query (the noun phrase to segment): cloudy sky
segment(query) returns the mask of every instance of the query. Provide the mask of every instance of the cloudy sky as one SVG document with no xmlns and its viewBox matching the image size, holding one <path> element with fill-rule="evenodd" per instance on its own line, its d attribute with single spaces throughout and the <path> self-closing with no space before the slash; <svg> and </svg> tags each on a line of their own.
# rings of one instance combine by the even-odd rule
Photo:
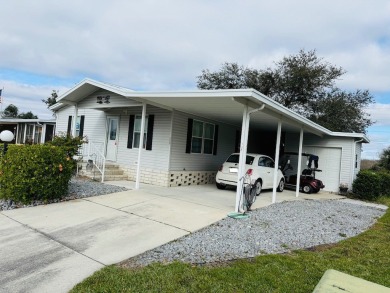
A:
<svg viewBox="0 0 390 293">
<path fill-rule="evenodd" d="M 296 54 L 301 49 L 309 50 L 316 49 L 318 56 L 331 63 L 343 67 L 347 72 L 337 85 L 345 90 L 368 89 L 375 96 L 376 104 L 366 109 L 377 123 L 367 133 L 372 142 L 364 147 L 363 158 L 376 158 L 382 149 L 390 145 L 390 0 L 365 1 L 355 0 L 300 1 L 210 0 L 145 0 L 141 1 L 129 0 L 95 1 L 3 0 L 1 6 L 0 29 L 0 90 L 3 86 L 4 109 L 9 104 L 15 104 L 21 112 L 31 111 L 41 118 L 52 118 L 41 99 L 48 97 L 54 89 L 61 94 L 86 77 L 138 90 L 183 90 L 196 88 L 196 78 L 203 69 L 218 70 L 223 62 L 234 62 L 259 69 L 273 66 L 273 62 L 291 54 Z"/>
</svg>

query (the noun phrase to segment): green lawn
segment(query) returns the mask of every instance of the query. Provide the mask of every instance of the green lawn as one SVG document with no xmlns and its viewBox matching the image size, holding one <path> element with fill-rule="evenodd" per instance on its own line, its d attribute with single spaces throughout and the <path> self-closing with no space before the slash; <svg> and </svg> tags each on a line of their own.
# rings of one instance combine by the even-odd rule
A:
<svg viewBox="0 0 390 293">
<path fill-rule="evenodd" d="M 318 247 L 312 251 L 302 250 L 283 255 L 270 255 L 260 256 L 252 260 L 242 260 L 212 267 L 198 267 L 180 263 L 165 265 L 155 264 L 139 269 L 126 269 L 116 266 L 109 266 L 97 272 L 76 286 L 71 292 L 227 292 L 312 292 L 314 288 L 326 270 L 332 268 L 385 286 L 390 287 L 390 210 L 369 230 L 355 237 L 343 241 L 335 245 L 326 245 Z M 386 198 L 381 201 L 390 207 L 390 198 Z"/>
</svg>

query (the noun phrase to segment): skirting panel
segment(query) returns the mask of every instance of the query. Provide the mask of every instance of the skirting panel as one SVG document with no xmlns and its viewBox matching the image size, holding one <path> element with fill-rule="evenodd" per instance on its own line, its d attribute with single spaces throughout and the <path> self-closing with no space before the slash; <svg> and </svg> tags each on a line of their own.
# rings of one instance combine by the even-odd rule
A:
<svg viewBox="0 0 390 293">
<path fill-rule="evenodd" d="M 141 169 L 141 175 L 140 182 L 150 184 L 161 186 L 170 187 L 185 186 L 194 185 L 215 184 L 215 180 L 216 172 L 214 171 L 169 171 L 171 172 L 164 171 L 160 171 L 147 168 L 145 169 Z M 132 181 L 136 180 L 136 168 L 124 168 L 125 172 L 128 176 L 128 180 Z"/>
<path fill-rule="evenodd" d="M 214 184 L 215 182 L 216 171 L 171 171 L 169 175 L 169 187 L 180 186 L 199 185 L 210 184 Z"/>
</svg>

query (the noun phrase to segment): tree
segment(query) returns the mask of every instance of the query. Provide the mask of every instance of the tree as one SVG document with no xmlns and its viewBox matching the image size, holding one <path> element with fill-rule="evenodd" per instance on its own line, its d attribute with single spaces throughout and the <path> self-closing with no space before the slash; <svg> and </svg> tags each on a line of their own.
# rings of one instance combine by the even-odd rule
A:
<svg viewBox="0 0 390 293">
<path fill-rule="evenodd" d="M 379 162 L 379 166 L 390 171 L 390 145 L 389 147 L 383 150 L 380 156 Z"/>
<path fill-rule="evenodd" d="M 3 118 L 17 118 L 19 110 L 18 109 L 15 105 L 11 104 L 7 106 L 3 112 L 2 115 Z"/>
<path fill-rule="evenodd" d="M 324 97 L 310 103 L 311 113 L 308 118 L 314 122 L 334 131 L 341 132 L 354 132 L 365 133 L 366 129 L 373 123 L 367 116 L 364 111 L 364 108 L 374 101 L 369 91 L 356 90 L 356 92 L 351 93 L 335 88 L 330 92 L 326 92 Z"/>
<path fill-rule="evenodd" d="M 307 105 L 315 99 L 321 97 L 328 89 L 332 89 L 337 79 L 346 72 L 341 67 L 337 67 L 323 61 L 323 59 L 316 56 L 316 50 L 306 52 L 302 50 L 296 55 L 285 57 L 280 61 L 276 63 L 276 69 L 267 68 L 266 72 L 273 77 L 274 82 L 269 94 L 273 98 L 278 102 L 287 107 L 292 109 L 297 108 L 298 113 L 302 111 L 301 107 Z"/>
<path fill-rule="evenodd" d="M 47 106 L 47 108 L 49 108 L 53 105 L 56 104 L 58 96 L 58 91 L 54 90 L 52 90 L 51 96 L 46 99 L 42 99 L 42 103 L 43 101 Z"/>
<path fill-rule="evenodd" d="M 17 117 L 17 118 L 26 119 L 38 119 L 38 116 L 34 115 L 31 111 L 28 112 L 19 114 Z"/>
<path fill-rule="evenodd" d="M 5 118 L 11 118 L 30 119 L 38 119 L 38 116 L 35 115 L 30 111 L 26 113 L 20 113 L 19 115 L 19 111 L 18 107 L 12 104 L 10 104 L 10 105 L 6 107 L 2 114 L 2 117 Z"/>
<path fill-rule="evenodd" d="M 374 124 L 369 115 L 364 111 L 365 107 L 374 102 L 373 96 L 366 90 L 357 90 L 353 92 L 349 92 L 336 88 L 335 83 L 345 73 L 344 69 L 331 64 L 318 57 L 315 50 L 309 51 L 300 50 L 298 54 L 285 57 L 280 61 L 275 63 L 275 68 L 269 68 L 261 70 L 246 68 L 235 63 L 224 63 L 220 70 L 216 72 L 210 72 L 206 68 L 198 78 L 197 85 L 199 89 L 220 89 L 253 88 L 266 95 L 285 106 L 311 120 L 333 131 L 350 132 L 365 132 L 368 126 Z"/>
</svg>

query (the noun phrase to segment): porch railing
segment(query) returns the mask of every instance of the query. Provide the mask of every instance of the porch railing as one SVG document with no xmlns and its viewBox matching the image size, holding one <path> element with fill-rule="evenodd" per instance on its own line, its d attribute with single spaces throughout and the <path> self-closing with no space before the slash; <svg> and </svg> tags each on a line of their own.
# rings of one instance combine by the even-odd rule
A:
<svg viewBox="0 0 390 293">
<path fill-rule="evenodd" d="M 101 150 L 101 145 L 98 144 L 91 141 L 89 141 L 86 145 L 87 149 L 85 151 L 84 147 L 86 146 L 83 146 L 83 154 L 87 153 L 87 157 L 88 161 L 91 160 L 96 168 L 101 174 L 101 182 L 104 182 L 104 178 L 105 170 L 106 159 L 103 152 Z"/>
</svg>

